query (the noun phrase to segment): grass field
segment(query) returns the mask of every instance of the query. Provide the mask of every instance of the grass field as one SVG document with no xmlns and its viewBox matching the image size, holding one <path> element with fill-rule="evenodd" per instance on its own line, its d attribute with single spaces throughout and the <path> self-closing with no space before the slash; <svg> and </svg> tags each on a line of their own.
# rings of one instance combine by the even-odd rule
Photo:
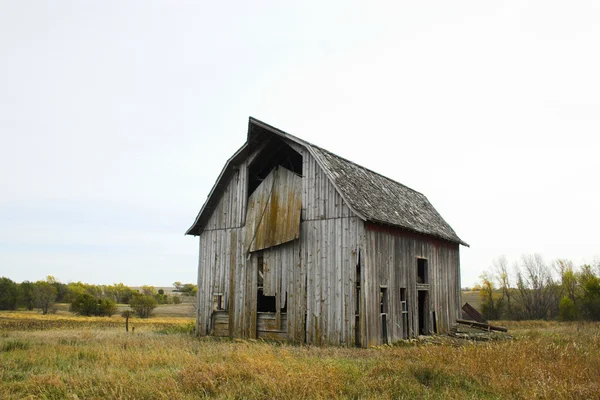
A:
<svg viewBox="0 0 600 400">
<path fill-rule="evenodd" d="M 207 338 L 198 339 L 189 334 L 194 319 L 166 317 L 132 321 L 136 328 L 135 334 L 125 334 L 122 317 L 90 318 L 62 315 L 44 316 L 27 313 L 0 313 L 0 398 L 99 399 L 191 399 L 200 397 L 269 399 L 274 398 L 575 398 L 597 398 L 600 394 L 600 324 L 535 322 L 505 323 L 516 340 L 511 341 L 435 344 L 417 341 L 371 349 L 325 348 L 265 342 Z"/>
</svg>

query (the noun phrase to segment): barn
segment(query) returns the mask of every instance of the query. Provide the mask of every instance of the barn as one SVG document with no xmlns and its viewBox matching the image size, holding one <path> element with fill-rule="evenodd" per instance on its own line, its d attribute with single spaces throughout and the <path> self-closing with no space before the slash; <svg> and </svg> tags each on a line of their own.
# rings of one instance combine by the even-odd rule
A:
<svg viewBox="0 0 600 400">
<path fill-rule="evenodd" d="M 199 236 L 197 331 L 200 335 L 287 340 L 301 343 L 369 347 L 415 336 L 446 332 L 460 316 L 460 245 L 467 246 L 421 193 L 251 117 L 248 124 L 247 141 L 226 163 L 193 224 L 185 234 Z"/>
</svg>

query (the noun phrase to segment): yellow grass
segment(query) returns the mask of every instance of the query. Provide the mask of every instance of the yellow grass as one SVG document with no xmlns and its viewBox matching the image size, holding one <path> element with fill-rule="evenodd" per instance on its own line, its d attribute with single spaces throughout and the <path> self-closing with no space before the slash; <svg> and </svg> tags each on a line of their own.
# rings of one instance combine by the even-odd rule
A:
<svg viewBox="0 0 600 400">
<path fill-rule="evenodd" d="M 600 391 L 600 324 L 576 324 L 523 322 L 507 324 L 517 340 L 486 343 L 468 343 L 458 346 L 419 343 L 369 349 L 323 348 L 256 341 L 199 339 L 187 334 L 164 334 L 166 327 L 186 326 L 187 319 L 169 319 L 142 321 L 134 334 L 126 334 L 121 327 L 106 326 L 106 318 L 90 318 L 82 324 L 83 317 L 46 317 L 15 313 L 0 313 L 0 398 L 172 399 L 208 397 L 229 398 L 534 398 L 597 398 Z M 27 330 L 32 321 L 54 319 L 65 325 L 46 329 Z M 23 328 L 15 329 L 11 322 L 19 321 Z M 121 317 L 112 317 L 122 324 Z"/>
</svg>

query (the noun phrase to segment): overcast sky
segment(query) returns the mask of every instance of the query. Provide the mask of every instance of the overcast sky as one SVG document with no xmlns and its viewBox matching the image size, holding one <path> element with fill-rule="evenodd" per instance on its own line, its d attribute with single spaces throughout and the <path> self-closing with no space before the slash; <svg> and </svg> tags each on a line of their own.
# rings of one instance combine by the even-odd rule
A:
<svg viewBox="0 0 600 400">
<path fill-rule="evenodd" d="M 313 2 L 57 1 L 0 0 L 0 274 L 19 282 L 54 275 L 59 281 L 164 285 L 196 281 L 198 239 L 183 235 L 197 214 L 226 160 L 243 144 L 250 115 L 405 184 L 425 194 L 470 248 L 461 248 L 462 286 L 472 286 L 495 257 L 504 254 L 513 262 L 522 254 L 541 253 L 545 259 L 570 258 L 578 265 L 600 256 L 600 23 L 600 4 L 595 1 L 435 1 L 427 2 L 323 1 Z"/>
</svg>

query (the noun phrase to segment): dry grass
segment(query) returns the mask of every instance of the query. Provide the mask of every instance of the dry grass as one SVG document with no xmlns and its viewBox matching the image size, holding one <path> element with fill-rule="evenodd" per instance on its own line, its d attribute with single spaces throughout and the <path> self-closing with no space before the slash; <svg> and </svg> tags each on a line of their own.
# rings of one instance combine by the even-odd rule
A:
<svg viewBox="0 0 600 400">
<path fill-rule="evenodd" d="M 26 330 L 33 319 L 30 315 L 21 315 L 21 331 L 5 321 L 19 320 L 19 314 L 1 314 L 0 321 L 0 398 L 77 398 L 170 399 L 207 397 L 230 398 L 496 398 L 597 398 L 600 391 L 600 324 L 506 323 L 517 340 L 457 346 L 410 344 L 372 349 L 323 348 L 260 342 L 221 340 L 208 338 L 198 339 L 186 334 L 158 332 L 177 332 L 176 327 L 190 322 L 184 319 L 151 320 L 132 335 L 106 324 L 106 318 L 88 319 L 86 323 L 73 322 L 81 317 L 60 320 L 67 325 L 35 330 Z"/>
</svg>

